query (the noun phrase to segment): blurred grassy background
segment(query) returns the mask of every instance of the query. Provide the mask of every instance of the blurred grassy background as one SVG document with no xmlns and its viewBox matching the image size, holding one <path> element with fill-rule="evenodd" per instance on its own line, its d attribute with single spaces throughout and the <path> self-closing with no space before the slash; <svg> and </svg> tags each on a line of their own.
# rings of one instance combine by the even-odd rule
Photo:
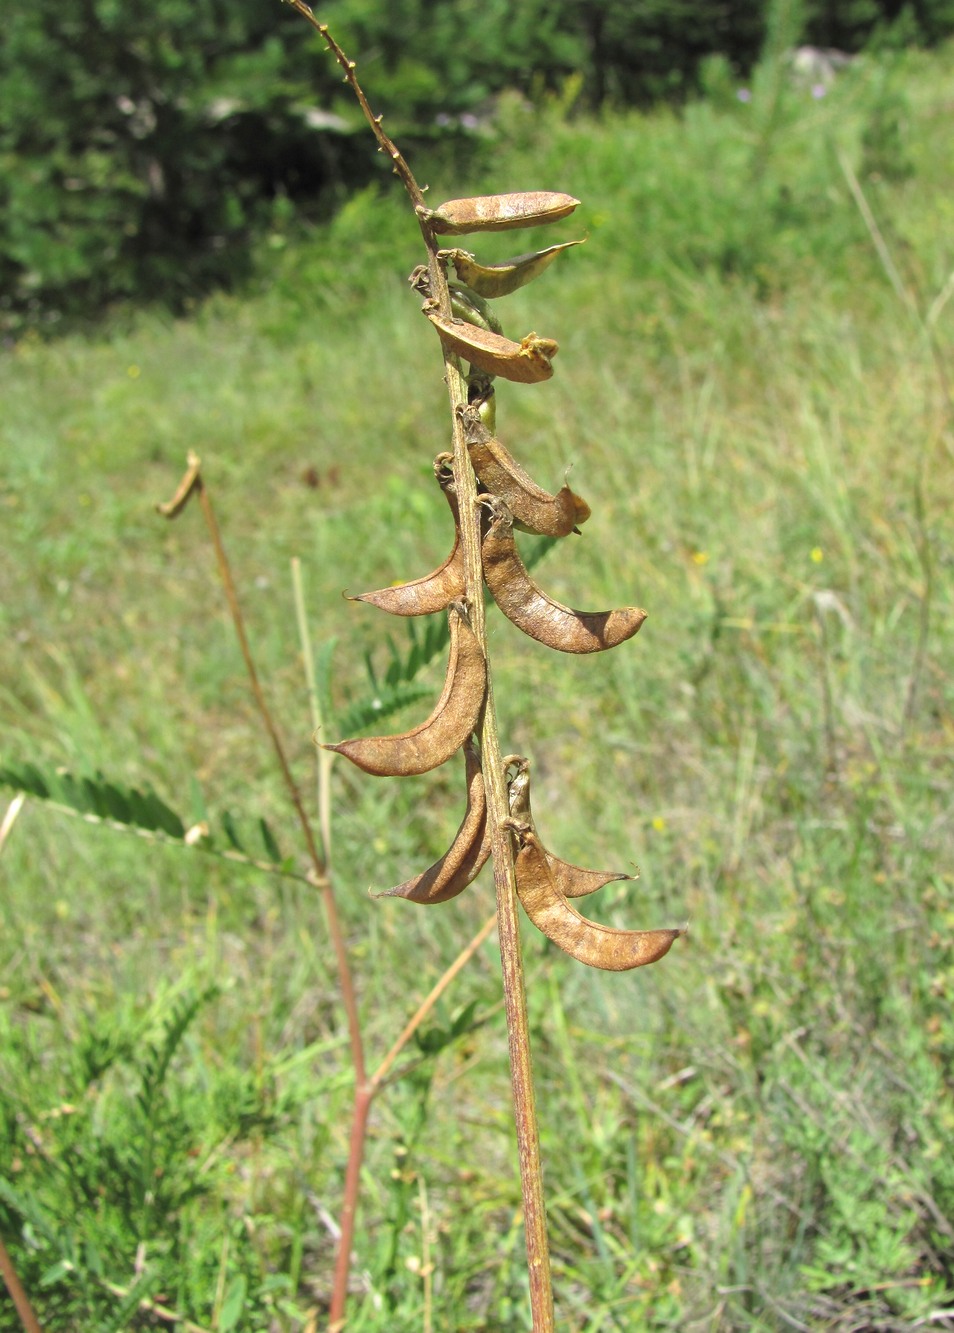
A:
<svg viewBox="0 0 954 1333">
<path fill-rule="evenodd" d="M 537 569 L 548 592 L 581 608 L 638 602 L 651 613 L 637 640 L 594 660 L 559 659 L 498 620 L 491 635 L 503 745 L 531 756 L 538 827 L 554 852 L 589 865 L 640 865 L 639 882 L 610 887 L 587 910 L 619 926 L 692 925 L 661 965 L 619 978 L 582 970 L 528 930 L 525 942 L 561 1329 L 887 1329 L 954 1325 L 952 822 L 951 386 L 954 160 L 951 50 L 857 61 L 820 97 L 767 61 L 741 101 L 726 69 L 711 64 L 706 98 L 683 109 L 575 120 L 558 98 L 543 109 L 506 101 L 472 178 L 431 180 L 432 198 L 518 188 L 561 188 L 584 200 L 575 218 L 540 243 L 587 233 L 587 244 L 498 309 L 509 333 L 557 336 L 562 349 L 547 385 L 499 387 L 498 434 L 542 484 L 555 488 L 568 466 L 594 517 Z M 175 805 L 197 775 L 211 807 L 265 816 L 292 844 L 296 835 L 252 706 L 197 510 L 167 525 L 154 514 L 197 449 L 235 567 L 259 664 L 304 784 L 314 755 L 291 597 L 289 557 L 302 558 L 316 645 L 335 638 L 336 699 L 362 686 L 364 657 L 404 630 L 339 595 L 424 573 L 450 548 L 448 513 L 428 474 L 448 436 L 438 350 L 403 281 L 420 256 L 416 226 L 396 185 L 358 195 L 326 227 L 274 232 L 262 248 L 252 290 L 211 299 L 188 319 L 120 311 L 98 334 L 45 343 L 28 333 L 2 356 L 0 756 L 151 784 Z M 174 1308 L 203 1328 L 301 1329 L 326 1300 L 348 1125 L 349 1067 L 325 929 L 310 891 L 69 821 L 29 803 L 3 849 L 0 1056 L 4 1230 L 50 1330 L 155 1326 L 156 1317 L 121 1310 L 120 1288 Z M 378 1101 L 365 1172 L 351 1329 L 526 1329 L 528 1321 L 498 967 L 490 945 L 457 982 L 434 1030 L 471 1002 L 481 1023 Z M 489 877 L 439 911 L 368 901 L 366 886 L 396 883 L 443 851 L 461 815 L 459 771 L 385 784 L 337 766 L 335 804 L 339 888 L 372 1052 L 384 1052 L 415 1003 L 492 910 Z M 478 248 L 490 259 L 534 244 L 498 236 Z"/>
</svg>

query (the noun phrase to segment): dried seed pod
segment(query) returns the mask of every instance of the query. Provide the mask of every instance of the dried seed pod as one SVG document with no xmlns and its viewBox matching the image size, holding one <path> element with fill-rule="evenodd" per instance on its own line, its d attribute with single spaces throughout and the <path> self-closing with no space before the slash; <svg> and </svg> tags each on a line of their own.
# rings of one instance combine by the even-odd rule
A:
<svg viewBox="0 0 954 1333">
<path fill-rule="evenodd" d="M 438 331 L 443 342 L 464 359 L 491 375 L 499 375 L 511 381 L 523 383 L 536 383 L 551 378 L 553 371 L 551 360 L 558 350 L 558 343 L 530 332 L 519 344 L 489 330 L 479 328 L 464 321 L 446 318 L 432 309 L 425 307 L 424 313 Z"/>
<path fill-rule="evenodd" d="M 583 917 L 558 890 L 544 850 L 534 832 L 524 827 L 515 827 L 514 831 L 518 844 L 515 866 L 517 893 L 529 918 L 546 936 L 577 961 L 603 970 L 624 971 L 656 961 L 667 953 L 675 939 L 685 932 L 678 929 L 624 930 L 606 926 Z"/>
<path fill-rule="evenodd" d="M 454 515 L 455 529 L 455 541 L 451 552 L 442 564 L 431 573 L 413 581 L 359 595 L 349 596 L 349 600 L 372 604 L 391 614 L 409 616 L 429 614 L 444 610 L 454 601 L 463 597 L 465 589 L 465 576 L 463 550 L 460 543 L 459 515 L 450 454 L 441 454 L 434 461 L 434 472 Z"/>
<path fill-rule="evenodd" d="M 474 471 L 487 490 L 505 502 L 515 517 L 528 531 L 557 538 L 566 536 L 591 515 L 590 507 L 565 484 L 555 496 L 539 487 L 483 423 L 477 410 L 467 405 L 458 409 L 463 424 L 465 439 Z"/>
<path fill-rule="evenodd" d="M 473 744 L 466 744 L 465 751 L 467 794 L 467 806 L 464 818 L 448 851 L 426 871 L 385 892 L 371 894 L 376 898 L 396 896 L 421 904 L 431 905 L 444 902 L 459 895 L 476 877 L 490 856 L 491 841 L 487 827 L 485 791 L 479 756 Z"/>
<path fill-rule="evenodd" d="M 626 873 L 598 871 L 584 868 L 557 858 L 549 850 L 544 849 L 548 864 L 558 891 L 566 898 L 579 898 L 595 892 L 612 882 L 631 880 L 635 877 Z M 525 758 L 513 755 L 504 760 L 505 769 L 515 765 L 517 770 L 508 783 L 508 796 L 510 816 L 519 825 L 536 833 L 530 802 L 530 764 Z"/>
<path fill-rule="evenodd" d="M 517 551 L 513 535 L 513 517 L 508 507 L 496 497 L 488 496 L 483 501 L 491 510 L 492 522 L 482 542 L 482 560 L 485 580 L 498 606 L 508 618 L 529 636 L 552 648 L 569 653 L 587 653 L 611 648 L 633 636 L 646 618 L 646 611 L 633 607 L 602 612 L 584 613 L 565 606 L 543 593 L 531 579 Z"/>
<path fill-rule="evenodd" d="M 322 747 L 342 754 L 368 773 L 380 776 L 408 776 L 424 773 L 442 764 L 464 744 L 476 726 L 486 692 L 486 662 L 462 603 L 453 603 L 449 609 L 450 653 L 443 691 L 433 712 L 426 721 L 407 733 L 381 737 L 357 738 Z"/>
<path fill-rule="evenodd" d="M 499 319 L 486 301 L 464 283 L 449 279 L 448 284 L 452 313 L 454 318 L 502 336 L 502 329 Z"/>
<path fill-rule="evenodd" d="M 584 244 L 583 239 L 555 245 L 542 250 L 520 255 L 496 264 L 486 265 L 479 263 L 471 253 L 460 249 L 441 251 L 441 257 L 453 264 L 457 277 L 479 296 L 489 299 L 500 298 L 517 290 L 542 273 L 560 253 L 574 246 Z"/>
<path fill-rule="evenodd" d="M 564 193 L 542 191 L 471 197 L 446 201 L 435 210 L 419 209 L 419 214 L 435 233 L 459 235 L 479 231 L 499 231 L 547 224 L 567 216 L 578 206 L 580 201 Z"/>
</svg>

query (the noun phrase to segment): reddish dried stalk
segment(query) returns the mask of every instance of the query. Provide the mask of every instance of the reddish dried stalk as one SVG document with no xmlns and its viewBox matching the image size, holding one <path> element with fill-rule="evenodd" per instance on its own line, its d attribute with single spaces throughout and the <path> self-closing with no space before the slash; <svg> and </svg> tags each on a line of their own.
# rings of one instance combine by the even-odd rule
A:
<svg viewBox="0 0 954 1333">
<path fill-rule="evenodd" d="M 310 821 L 286 756 L 284 746 L 263 692 L 251 652 L 236 587 L 208 491 L 203 482 L 199 456 L 190 452 L 186 471 L 172 500 L 156 507 L 167 519 L 177 517 L 193 494 L 198 494 L 215 553 L 217 564 L 254 697 L 279 762 L 287 790 L 300 823 L 312 865 L 312 882 L 320 889 L 336 956 L 339 985 L 348 1022 L 355 1079 L 355 1088 L 337 1254 L 329 1316 L 331 1331 L 341 1327 L 345 1311 L 364 1148 L 371 1105 L 398 1055 L 433 1008 L 443 992 L 489 934 L 496 918 L 491 918 L 448 967 L 414 1013 L 371 1078 L 367 1076 L 356 996 L 344 936 L 337 910 L 329 868 L 319 852 Z"/>
<path fill-rule="evenodd" d="M 0 1238 L 0 1274 L 22 1323 L 25 1333 L 44 1333 L 38 1321 L 4 1244 Z"/>
</svg>

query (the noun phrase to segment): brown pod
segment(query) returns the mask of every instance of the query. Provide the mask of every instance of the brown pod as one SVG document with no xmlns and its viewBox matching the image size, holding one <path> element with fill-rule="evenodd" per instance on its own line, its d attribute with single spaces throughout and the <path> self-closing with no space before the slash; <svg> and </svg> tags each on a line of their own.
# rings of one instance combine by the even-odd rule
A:
<svg viewBox="0 0 954 1333">
<path fill-rule="evenodd" d="M 518 897 L 528 916 L 541 932 L 577 961 L 596 968 L 613 971 L 625 971 L 657 961 L 667 953 L 675 939 L 685 932 L 678 929 L 624 930 L 606 926 L 583 917 L 558 890 L 544 850 L 534 832 L 525 828 L 514 829 L 519 848 L 515 861 L 515 874 Z"/>
<path fill-rule="evenodd" d="M 557 858 L 548 849 L 544 849 L 547 860 L 558 891 L 567 899 L 587 896 L 613 882 L 631 880 L 637 877 L 621 872 L 605 872 L 584 868 Z M 528 761 L 520 756 L 509 756 L 504 760 L 505 767 L 516 766 L 517 771 L 508 783 L 508 796 L 510 816 L 517 824 L 536 833 L 535 825 L 530 805 L 530 766 Z"/>
<path fill-rule="evenodd" d="M 492 513 L 492 522 L 482 542 L 482 556 L 484 577 L 497 605 L 507 617 L 530 637 L 558 651 L 580 654 L 604 650 L 615 646 L 634 636 L 647 616 L 643 609 L 632 607 L 602 612 L 585 613 L 571 609 L 544 594 L 531 579 L 517 551 L 513 535 L 513 517 L 508 507 L 496 497 L 487 497 L 485 501 Z"/>
<path fill-rule="evenodd" d="M 381 776 L 409 776 L 424 773 L 442 764 L 462 746 L 474 730 L 482 707 L 486 690 L 486 664 L 482 651 L 461 603 L 453 603 L 449 609 L 450 653 L 443 691 L 433 712 L 427 720 L 411 731 L 399 735 L 352 739 L 336 744 L 324 744 L 323 748 L 342 754 L 369 774 Z"/>
<path fill-rule="evenodd" d="M 464 818 L 448 851 L 426 871 L 387 891 L 371 894 L 375 898 L 397 896 L 416 903 L 430 905 L 445 902 L 459 895 L 476 877 L 490 856 L 491 842 L 487 828 L 485 791 L 479 756 L 472 743 L 465 746 L 467 806 Z"/>
<path fill-rule="evenodd" d="M 465 590 L 464 556 L 460 541 L 459 516 L 452 468 L 448 465 L 452 455 L 442 454 L 435 459 L 434 471 L 454 515 L 455 527 L 455 541 L 451 552 L 444 562 L 433 572 L 416 580 L 364 594 L 349 596 L 348 600 L 370 603 L 391 614 L 409 616 L 429 614 L 444 610 L 454 601 L 463 597 Z"/>
<path fill-rule="evenodd" d="M 486 265 L 479 263 L 471 253 L 458 249 L 440 251 L 441 257 L 453 263 L 458 278 L 480 296 L 486 299 L 495 299 L 512 293 L 542 273 L 561 252 L 585 242 L 578 240 L 555 245 L 539 251 L 523 254 L 497 264 Z"/>
<path fill-rule="evenodd" d="M 580 201 L 567 194 L 557 192 L 537 191 L 471 197 L 446 201 L 436 209 L 419 209 L 420 215 L 435 233 L 457 235 L 480 231 L 500 231 L 546 224 L 566 217 L 576 209 Z"/>
<path fill-rule="evenodd" d="M 590 516 L 591 510 L 584 500 L 565 484 L 555 496 L 537 485 L 481 420 L 479 411 L 473 407 L 460 407 L 459 411 L 471 462 L 477 476 L 487 490 L 505 502 L 516 520 L 531 532 L 557 538 L 566 536 Z"/>
<path fill-rule="evenodd" d="M 519 344 L 494 332 L 457 319 L 447 318 L 426 307 L 424 313 L 437 330 L 446 346 L 472 364 L 492 375 L 498 375 L 513 382 L 534 383 L 549 379 L 553 373 L 551 360 L 558 350 L 558 345 L 554 340 L 540 337 L 534 333 L 527 334 Z"/>
</svg>

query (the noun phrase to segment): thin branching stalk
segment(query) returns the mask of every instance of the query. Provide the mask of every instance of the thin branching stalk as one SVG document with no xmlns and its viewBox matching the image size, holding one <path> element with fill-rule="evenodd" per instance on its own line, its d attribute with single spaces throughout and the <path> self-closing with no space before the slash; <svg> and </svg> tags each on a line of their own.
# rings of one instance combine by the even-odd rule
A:
<svg viewBox="0 0 954 1333">
<path fill-rule="evenodd" d="M 22 1323 L 24 1333 L 44 1333 L 34 1312 L 2 1239 L 0 1237 L 0 1274 Z"/>
<path fill-rule="evenodd" d="M 372 1077 L 372 1082 L 376 1088 L 380 1088 L 401 1051 L 451 982 L 489 936 L 496 922 L 496 913 L 488 918 L 474 937 L 445 971 L 408 1021 L 391 1048 L 379 1064 Z"/>
<path fill-rule="evenodd" d="M 324 857 L 319 853 L 312 828 L 254 664 L 237 591 L 210 497 L 202 478 L 200 458 L 190 453 L 187 469 L 172 501 L 157 508 L 170 519 L 179 514 L 192 494 L 198 494 L 254 698 L 278 759 L 288 793 L 301 824 L 313 869 L 308 880 L 321 890 L 337 959 L 339 981 L 349 1026 L 355 1083 L 348 1153 L 329 1315 L 331 1333 L 343 1327 L 364 1151 L 371 1107 L 399 1054 L 430 1013 L 434 1005 L 491 932 L 497 916 L 488 919 L 467 946 L 463 948 L 416 1009 L 371 1078 L 367 1076 L 357 1002 L 346 947 L 334 897 L 331 855 L 330 765 L 333 756 L 320 750 L 318 796 Z M 292 563 L 293 591 L 313 722 L 318 730 L 324 723 L 311 648 L 300 565 L 297 560 Z"/>
<path fill-rule="evenodd" d="M 342 999 L 346 1014 L 356 1081 L 359 1086 L 366 1082 L 366 1069 L 355 990 L 342 927 L 325 863 L 320 855 L 309 818 L 287 759 L 284 746 L 272 716 L 253 661 L 236 588 L 208 490 L 198 474 L 196 488 L 215 553 L 217 564 L 254 697 L 280 766 L 288 794 L 299 820 L 311 863 L 315 882 L 320 890 L 335 954 Z"/>
<path fill-rule="evenodd" d="M 311 639 L 309 630 L 300 559 L 296 555 L 291 561 L 293 597 L 313 731 L 319 735 L 324 724 Z M 332 871 L 330 784 L 330 772 L 334 756 L 322 748 L 316 746 L 317 790 L 317 800 L 319 815 L 319 831 L 321 836 L 324 860 L 330 879 Z"/>
<path fill-rule="evenodd" d="M 1 852 L 24 805 L 26 798 L 25 794 L 21 792 L 14 796 L 8 807 L 0 824 L 0 852 Z"/>
</svg>

